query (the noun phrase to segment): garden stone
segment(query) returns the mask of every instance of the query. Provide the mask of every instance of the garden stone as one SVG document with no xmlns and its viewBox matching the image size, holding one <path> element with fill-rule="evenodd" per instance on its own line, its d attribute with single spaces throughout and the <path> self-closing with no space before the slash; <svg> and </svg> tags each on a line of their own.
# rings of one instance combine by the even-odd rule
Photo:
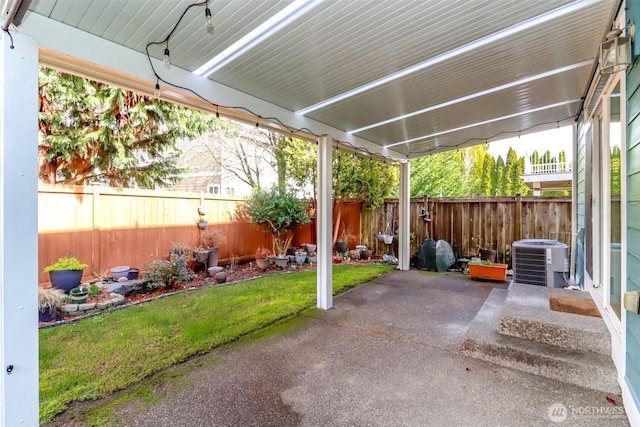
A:
<svg viewBox="0 0 640 427">
<path fill-rule="evenodd" d="M 98 309 L 94 309 L 86 311 L 86 314 L 89 315 L 97 314 L 102 313 L 102 310 Z"/>
<path fill-rule="evenodd" d="M 65 304 L 61 306 L 60 307 L 60 311 L 64 313 L 69 313 L 78 311 L 78 304 Z"/>
<path fill-rule="evenodd" d="M 113 305 L 120 305 L 124 303 L 125 299 L 126 298 L 122 295 L 118 293 L 111 293 L 110 295 L 111 299 L 110 300 Z"/>
<path fill-rule="evenodd" d="M 74 312 L 68 312 L 67 315 L 72 318 L 84 316 L 86 313 L 82 311 L 76 311 Z"/>
<path fill-rule="evenodd" d="M 116 287 L 112 287 L 111 289 L 107 288 L 107 292 L 111 294 L 114 293 L 119 294 L 125 297 L 134 292 L 143 289 L 147 281 L 141 280 L 131 280 L 133 281 L 128 281 L 124 283 L 115 283 Z"/>
<path fill-rule="evenodd" d="M 96 303 L 84 303 L 78 305 L 78 310 L 81 311 L 86 311 L 94 309 L 96 305 Z"/>
<path fill-rule="evenodd" d="M 112 304 L 111 300 L 107 301 L 99 302 L 96 304 L 96 308 L 100 310 L 104 310 L 112 306 Z"/>
</svg>

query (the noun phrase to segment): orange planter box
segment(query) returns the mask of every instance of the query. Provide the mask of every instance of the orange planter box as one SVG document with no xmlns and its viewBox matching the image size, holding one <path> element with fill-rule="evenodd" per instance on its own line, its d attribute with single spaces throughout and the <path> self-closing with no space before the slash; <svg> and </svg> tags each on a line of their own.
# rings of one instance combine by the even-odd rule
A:
<svg viewBox="0 0 640 427">
<path fill-rule="evenodd" d="M 471 278 L 491 280 L 498 281 L 506 281 L 507 264 L 496 264 L 486 265 L 470 263 L 468 264 L 469 270 L 469 274 Z"/>
</svg>

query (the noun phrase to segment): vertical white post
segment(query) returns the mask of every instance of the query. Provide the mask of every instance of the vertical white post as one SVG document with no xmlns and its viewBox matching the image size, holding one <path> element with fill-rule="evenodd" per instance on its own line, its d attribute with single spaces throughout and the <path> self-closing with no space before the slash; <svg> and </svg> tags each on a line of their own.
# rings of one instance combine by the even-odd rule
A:
<svg viewBox="0 0 640 427">
<path fill-rule="evenodd" d="M 399 197 L 399 246 L 398 269 L 403 270 L 409 270 L 410 266 L 410 241 L 409 239 L 410 233 L 410 165 L 408 161 L 400 164 L 399 173 L 399 182 L 400 186 Z"/>
<path fill-rule="evenodd" d="M 326 310 L 332 307 L 332 193 L 332 139 L 327 136 L 322 136 L 318 139 L 317 162 L 317 186 L 318 190 L 317 201 L 317 253 L 318 257 L 317 272 L 317 307 Z"/>
<path fill-rule="evenodd" d="M 0 32 L 0 309 L 0 426 L 38 425 L 38 310 L 37 306 L 38 262 L 37 184 L 38 160 L 37 151 L 38 101 L 38 45 L 31 37 L 18 33 L 12 32 L 14 48 L 10 47 L 11 41 L 7 33 Z"/>
</svg>

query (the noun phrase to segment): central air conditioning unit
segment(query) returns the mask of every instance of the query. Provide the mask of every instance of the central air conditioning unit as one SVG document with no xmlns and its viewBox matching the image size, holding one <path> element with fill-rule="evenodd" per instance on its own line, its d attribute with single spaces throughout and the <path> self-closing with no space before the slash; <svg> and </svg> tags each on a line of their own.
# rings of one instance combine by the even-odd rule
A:
<svg viewBox="0 0 640 427">
<path fill-rule="evenodd" d="M 568 255 L 568 245 L 554 240 L 538 239 L 526 239 L 514 242 L 512 246 L 513 252 L 513 274 L 515 283 L 561 288 L 568 286 L 565 279 L 568 275 L 569 268 Z"/>
</svg>

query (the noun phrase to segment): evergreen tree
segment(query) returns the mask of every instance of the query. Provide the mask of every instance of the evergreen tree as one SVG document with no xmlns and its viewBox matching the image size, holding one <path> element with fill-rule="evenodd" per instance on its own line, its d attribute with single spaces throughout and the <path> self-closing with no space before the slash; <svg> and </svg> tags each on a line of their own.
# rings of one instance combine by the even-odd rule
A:
<svg viewBox="0 0 640 427">
<path fill-rule="evenodd" d="M 480 195 L 486 196 L 490 196 L 494 194 L 493 178 L 494 178 L 495 161 L 493 157 L 487 151 L 484 156 L 482 167 L 481 184 L 482 192 Z"/>
<path fill-rule="evenodd" d="M 465 150 L 453 150 L 445 152 L 421 157 L 410 160 L 411 168 L 411 197 L 421 197 L 425 195 L 436 196 L 442 191 L 443 195 L 451 197 L 461 197 L 469 195 L 469 173 L 466 165 Z"/>
<path fill-rule="evenodd" d="M 39 128 L 41 136 L 39 146 L 40 163 L 39 176 L 44 182 L 81 185 L 95 183 L 103 183 L 113 186 L 151 188 L 168 185 L 177 181 L 184 171 L 175 165 L 180 151 L 175 146 L 179 139 L 196 137 L 211 128 L 216 119 L 204 113 L 115 87 L 51 69 L 41 68 L 39 79 Z"/>
<path fill-rule="evenodd" d="M 518 169 L 520 164 L 519 159 L 515 150 L 510 147 L 507 153 L 506 167 L 505 176 L 505 185 L 506 189 L 503 195 L 509 195 L 511 196 L 516 194 L 519 188 L 519 184 L 521 181 L 520 174 L 518 174 Z M 524 158 L 522 158 L 523 162 L 524 164 Z M 515 178 L 517 175 L 517 179 Z"/>
</svg>

